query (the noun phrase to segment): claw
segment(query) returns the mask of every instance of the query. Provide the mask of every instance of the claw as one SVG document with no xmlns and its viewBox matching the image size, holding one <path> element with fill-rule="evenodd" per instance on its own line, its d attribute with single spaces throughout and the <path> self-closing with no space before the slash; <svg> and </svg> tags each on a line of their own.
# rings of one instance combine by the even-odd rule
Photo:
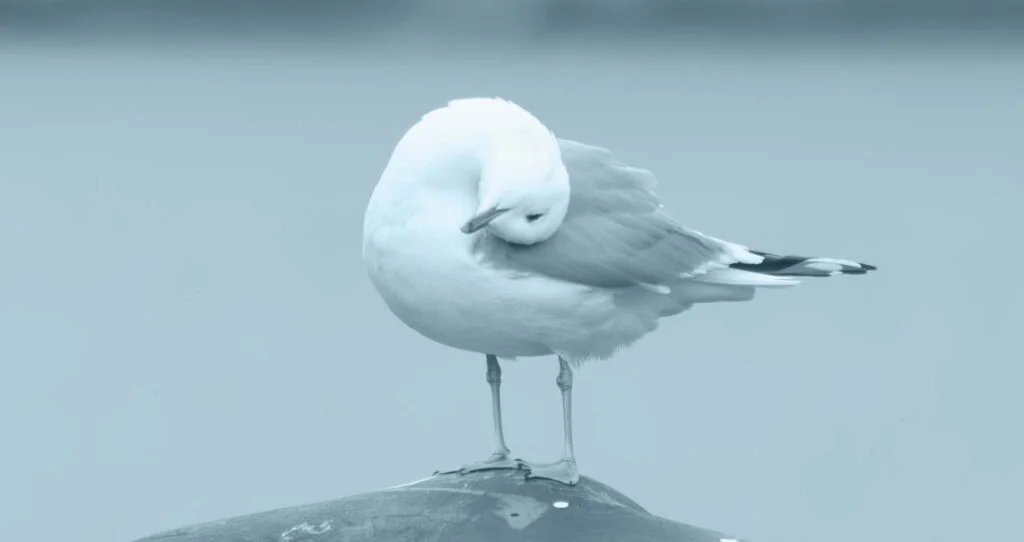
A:
<svg viewBox="0 0 1024 542">
<path fill-rule="evenodd" d="M 445 471 L 438 470 L 434 472 L 434 476 L 440 475 L 455 474 L 465 475 L 470 473 L 491 470 L 523 470 L 525 467 L 525 462 L 518 458 L 512 458 L 506 455 L 496 453 L 486 460 L 476 463 L 465 465 L 458 468 Z"/>
<path fill-rule="evenodd" d="M 526 478 L 529 479 L 533 478 L 546 479 L 559 482 L 566 485 L 573 486 L 579 482 L 580 477 L 575 460 L 571 459 L 563 459 L 554 463 L 534 465 L 524 464 L 527 471 Z"/>
</svg>

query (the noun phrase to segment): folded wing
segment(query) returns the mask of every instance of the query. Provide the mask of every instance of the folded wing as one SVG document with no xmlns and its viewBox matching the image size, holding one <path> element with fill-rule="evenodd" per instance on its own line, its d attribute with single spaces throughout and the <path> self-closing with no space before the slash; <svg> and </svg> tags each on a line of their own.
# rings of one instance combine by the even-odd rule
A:
<svg viewBox="0 0 1024 542">
<path fill-rule="evenodd" d="M 788 279 L 729 269 L 732 264 L 758 265 L 765 259 L 743 246 L 714 238 L 684 227 L 666 213 L 654 191 L 656 179 L 649 171 L 628 166 L 619 162 L 605 149 L 568 140 L 559 140 L 572 187 L 570 204 L 564 222 L 551 238 L 535 245 L 523 246 L 492 239 L 490 251 L 504 260 L 504 265 L 523 271 L 595 287 L 614 288 L 637 286 L 663 288 L 684 278 L 711 279 L 717 271 L 731 271 L 730 280 L 736 280 L 737 274 L 758 276 L 761 283 L 742 282 L 751 285 L 778 285 L 795 282 Z"/>
</svg>

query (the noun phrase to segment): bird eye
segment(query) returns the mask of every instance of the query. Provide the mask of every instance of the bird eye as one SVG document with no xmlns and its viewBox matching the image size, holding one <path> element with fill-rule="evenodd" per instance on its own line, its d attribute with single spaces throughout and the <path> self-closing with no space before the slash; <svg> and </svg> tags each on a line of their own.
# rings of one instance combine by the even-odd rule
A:
<svg viewBox="0 0 1024 542">
<path fill-rule="evenodd" d="M 538 220 L 543 217 L 543 213 L 532 213 L 534 214 L 529 214 L 525 216 L 526 220 L 529 222 L 534 222 Z"/>
</svg>

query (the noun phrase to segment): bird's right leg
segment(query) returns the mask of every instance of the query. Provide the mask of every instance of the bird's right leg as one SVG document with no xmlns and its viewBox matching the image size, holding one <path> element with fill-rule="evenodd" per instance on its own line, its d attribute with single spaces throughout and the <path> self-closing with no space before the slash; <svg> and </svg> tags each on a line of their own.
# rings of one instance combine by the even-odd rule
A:
<svg viewBox="0 0 1024 542">
<path fill-rule="evenodd" d="M 463 466 L 458 469 L 434 473 L 436 474 L 467 473 L 479 471 L 504 469 L 517 470 L 522 468 L 523 464 L 521 460 L 512 457 L 504 439 L 500 397 L 501 369 L 496 355 L 486 354 L 487 368 L 486 377 L 491 390 L 493 423 L 496 449 L 489 458 L 483 461 Z"/>
</svg>

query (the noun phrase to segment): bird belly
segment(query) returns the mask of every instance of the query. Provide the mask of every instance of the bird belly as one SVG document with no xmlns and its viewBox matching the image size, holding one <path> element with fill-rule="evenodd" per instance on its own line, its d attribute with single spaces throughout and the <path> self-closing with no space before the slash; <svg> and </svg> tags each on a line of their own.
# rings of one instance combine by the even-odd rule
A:
<svg viewBox="0 0 1024 542">
<path fill-rule="evenodd" d="M 605 289 L 504 269 L 500 265 L 479 260 L 473 249 L 474 236 L 461 234 L 457 219 L 447 224 L 437 224 L 438 217 L 470 216 L 464 208 L 446 209 L 435 204 L 436 214 L 408 213 L 402 222 L 371 220 L 364 232 L 363 256 L 372 283 L 391 311 L 405 324 L 431 340 L 457 349 L 492 354 L 502 357 L 525 357 L 555 354 L 577 361 L 594 358 L 606 358 L 654 329 L 658 318 L 664 314 L 643 289 Z"/>
<path fill-rule="evenodd" d="M 553 353 L 524 315 L 539 308 L 520 292 L 510 291 L 510 279 L 504 279 L 495 271 L 479 267 L 466 253 L 446 248 L 452 246 L 399 232 L 383 232 L 374 239 L 369 239 L 364 251 L 364 257 L 372 283 L 391 311 L 406 325 L 433 341 L 458 349 L 507 357 L 523 357 L 547 355 Z M 465 239 L 453 238 L 448 242 L 464 244 Z"/>
</svg>

